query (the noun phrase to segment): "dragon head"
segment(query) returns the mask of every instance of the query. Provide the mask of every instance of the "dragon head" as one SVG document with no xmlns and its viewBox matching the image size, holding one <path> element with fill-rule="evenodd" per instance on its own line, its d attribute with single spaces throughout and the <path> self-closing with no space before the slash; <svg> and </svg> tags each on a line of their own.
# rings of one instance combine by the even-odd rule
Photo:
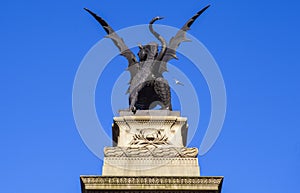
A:
<svg viewBox="0 0 300 193">
<path fill-rule="evenodd" d="M 138 55 L 140 62 L 143 61 L 149 60 L 153 60 L 157 57 L 158 53 L 158 44 L 154 42 L 150 42 L 149 44 L 145 45 L 144 46 L 139 44 L 140 51 L 139 49 Z"/>
</svg>

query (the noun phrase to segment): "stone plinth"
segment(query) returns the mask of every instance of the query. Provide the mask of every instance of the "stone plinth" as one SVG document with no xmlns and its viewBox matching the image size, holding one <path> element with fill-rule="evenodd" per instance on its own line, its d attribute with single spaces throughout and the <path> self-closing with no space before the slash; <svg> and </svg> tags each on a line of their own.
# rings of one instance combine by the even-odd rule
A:
<svg viewBox="0 0 300 193">
<path fill-rule="evenodd" d="M 122 158 L 105 158 L 102 173 L 103 176 L 158 176 L 156 175 L 163 176 L 200 176 L 200 169 L 198 163 L 198 159 L 196 158 L 143 158 L 127 157 Z"/>
<path fill-rule="evenodd" d="M 133 116 L 132 112 L 121 111 L 120 114 L 125 116 L 114 117 L 114 122 L 112 128 L 113 132 L 113 136 L 114 146 L 125 147 L 135 145 L 133 140 L 135 135 L 141 135 L 150 142 L 151 140 L 157 139 L 156 135 L 166 136 L 170 145 L 178 147 L 182 147 L 186 145 L 187 133 L 188 126 L 186 117 L 180 117 L 180 113 L 175 111 L 147 110 L 139 111 Z M 167 145 L 166 143 L 162 145 Z"/>
<path fill-rule="evenodd" d="M 120 117 L 114 117 L 114 122 L 112 126 L 113 134 L 113 146 L 104 148 L 104 162 L 102 172 L 102 176 L 81 176 L 81 181 L 82 193 L 113 193 L 117 192 L 138 193 L 150 193 L 154 192 L 165 193 L 220 193 L 223 179 L 223 177 L 200 177 L 200 170 L 197 156 L 199 149 L 195 148 L 186 147 L 187 129 L 188 129 L 187 118 L 181 117 L 179 112 L 160 110 L 148 110 L 146 111 L 137 111 L 135 115 L 129 111 L 120 111 Z"/>
<path fill-rule="evenodd" d="M 188 130 L 187 118 L 180 116 L 180 112 L 164 110 L 147 110 L 143 111 L 139 111 L 135 114 L 129 111 L 120 111 L 120 117 L 114 117 L 114 122 L 112 127 L 114 146 L 105 148 L 104 153 L 105 157 L 102 172 L 102 176 L 156 176 L 158 173 L 162 176 L 200 176 L 200 170 L 197 157 L 198 153 L 198 148 L 185 148 L 187 137 L 187 128 Z"/>
<path fill-rule="evenodd" d="M 82 193 L 97 193 L 108 192 L 112 193 L 117 192 L 128 192 L 135 193 L 147 192 L 174 193 L 172 192 L 188 193 L 192 192 L 197 193 L 220 193 L 223 179 L 223 177 L 118 177 L 84 176 L 80 176 L 81 181 Z"/>
</svg>

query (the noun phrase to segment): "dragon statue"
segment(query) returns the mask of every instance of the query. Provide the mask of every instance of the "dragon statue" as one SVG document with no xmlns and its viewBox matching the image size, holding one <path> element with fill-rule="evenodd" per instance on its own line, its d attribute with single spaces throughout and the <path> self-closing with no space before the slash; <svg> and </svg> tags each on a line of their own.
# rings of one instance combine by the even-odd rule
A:
<svg viewBox="0 0 300 193">
<path fill-rule="evenodd" d="M 154 42 L 151 42 L 146 45 L 139 45 L 139 53 L 138 51 L 139 62 L 133 52 L 127 47 L 125 43 L 105 20 L 88 9 L 83 8 L 88 12 L 99 22 L 108 35 L 106 37 L 111 39 L 118 48 L 121 55 L 125 57 L 128 61 L 128 70 L 131 76 L 130 85 L 127 92 L 129 95 L 129 109 L 134 113 L 138 110 L 147 110 L 159 105 L 165 110 L 172 110 L 170 87 L 167 80 L 163 78 L 163 73 L 167 71 L 167 62 L 173 59 L 177 59 L 176 54 L 176 50 L 181 43 L 184 42 L 189 41 L 186 37 L 186 33 L 194 22 L 210 5 L 208 5 L 202 9 L 189 19 L 177 33 L 175 36 L 170 39 L 169 44 L 167 44 L 166 40 L 153 29 L 153 24 L 157 21 L 163 19 L 162 17 L 156 17 L 151 20 L 149 24 L 149 31 L 161 42 L 161 46 Z"/>
</svg>

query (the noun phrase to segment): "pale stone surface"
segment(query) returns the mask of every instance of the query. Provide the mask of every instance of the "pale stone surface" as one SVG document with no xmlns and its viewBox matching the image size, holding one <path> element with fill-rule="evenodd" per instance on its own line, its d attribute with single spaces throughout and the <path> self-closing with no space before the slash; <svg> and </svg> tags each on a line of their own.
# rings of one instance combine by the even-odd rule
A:
<svg viewBox="0 0 300 193">
<path fill-rule="evenodd" d="M 186 144 L 187 132 L 188 126 L 187 122 L 187 118 L 183 117 L 173 116 L 155 116 L 137 115 L 134 116 L 128 116 L 114 117 L 114 122 L 112 127 L 113 131 L 113 138 L 115 146 L 123 147 L 127 147 L 132 145 L 131 143 L 135 135 L 144 135 L 144 138 L 149 139 L 155 139 L 158 132 L 163 136 L 167 136 L 169 144 L 175 147 L 184 147 Z"/>
<path fill-rule="evenodd" d="M 112 157 L 114 158 L 105 158 L 103 167 L 102 172 L 102 176 L 200 176 L 200 169 L 198 165 L 198 158 L 140 158 L 128 157 L 118 158 Z"/>
<path fill-rule="evenodd" d="M 102 171 L 102 176 L 81 176 L 81 181 L 82 193 L 112 193 L 116 192 L 139 193 L 149 193 L 153 192 L 164 193 L 220 193 L 223 179 L 223 177 L 200 177 L 200 169 L 197 156 L 198 152 L 198 148 L 186 148 L 186 142 L 188 125 L 186 117 L 180 117 L 180 112 L 164 111 L 156 111 L 148 110 L 146 111 L 139 111 L 135 114 L 127 111 L 120 111 L 120 117 L 114 117 L 113 132 L 114 147 L 106 147 L 104 151 L 105 156 Z"/>
<path fill-rule="evenodd" d="M 155 176 L 159 175 L 164 176 L 200 176 L 200 170 L 197 157 L 198 153 L 198 148 L 186 148 L 187 132 L 188 126 L 186 117 L 180 117 L 180 113 L 178 112 L 166 110 L 147 110 L 145 111 L 139 111 L 135 114 L 128 111 L 120 111 L 120 117 L 114 117 L 114 122 L 112 127 L 113 133 L 114 147 L 108 147 L 104 149 L 105 158 L 102 173 L 103 176 Z"/>
<path fill-rule="evenodd" d="M 89 176 L 80 176 L 81 181 L 82 193 L 100 193 L 110 191 L 111 193 L 116 192 L 161 192 L 177 192 L 186 193 L 191 192 L 206 193 L 220 193 L 223 181 L 223 177 L 144 177 L 131 177 L 125 176 L 121 177 Z"/>
<path fill-rule="evenodd" d="M 123 157 L 141 157 L 139 158 L 148 157 L 152 157 L 157 158 L 161 157 L 166 158 L 196 158 L 198 154 L 198 149 L 196 148 L 177 147 L 167 146 L 163 146 L 161 147 L 106 147 L 104 150 L 104 156 L 107 157 L 116 157 L 114 158 Z"/>
</svg>

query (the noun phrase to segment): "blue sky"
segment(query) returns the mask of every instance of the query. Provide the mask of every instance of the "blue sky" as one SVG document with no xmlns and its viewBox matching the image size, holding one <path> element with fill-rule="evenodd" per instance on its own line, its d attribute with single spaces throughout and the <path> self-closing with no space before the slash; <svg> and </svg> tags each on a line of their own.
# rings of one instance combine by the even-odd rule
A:
<svg viewBox="0 0 300 193">
<path fill-rule="evenodd" d="M 298 188 L 300 168 L 300 123 L 299 119 L 300 111 L 299 59 L 300 41 L 299 11 L 300 3 L 296 1 L 254 0 L 234 1 L 173 1 L 169 3 L 156 0 L 144 3 L 136 0 L 128 1 L 69 1 L 14 1 L 2 2 L 0 37 L 1 62 L 0 81 L 1 136 L 0 145 L 1 151 L 0 172 L 1 192 L 13 193 L 20 192 L 25 193 L 80 192 L 79 175 L 101 174 L 102 162 L 85 146 L 76 128 L 72 111 L 72 91 L 75 75 L 81 61 L 90 48 L 106 34 L 82 8 L 87 7 L 103 16 L 116 30 L 139 24 L 145 24 L 154 16 L 161 15 L 166 17 L 159 23 L 179 27 L 193 14 L 207 4 L 213 5 L 192 27 L 190 33 L 204 43 L 218 63 L 226 85 L 227 95 L 227 112 L 223 129 L 217 141 L 211 150 L 199 159 L 202 175 L 211 176 L 225 176 L 222 192 L 270 192 L 274 193 L 285 192 L 295 192 Z M 112 111 L 100 115 L 108 132 L 112 119 Z M 199 131 L 190 145 L 199 146 L 204 131 Z M 101 108 L 101 94 L 98 88 L 96 101 L 97 107 Z M 205 117 L 209 110 L 209 104 L 204 104 L 204 125 L 208 123 Z M 193 70 L 179 65 L 184 58 L 177 61 L 178 67 L 188 72 Z M 121 65 L 112 73 L 121 73 L 125 67 Z M 119 56 L 114 63 L 127 62 Z M 114 74 L 111 79 L 118 75 Z"/>
</svg>

